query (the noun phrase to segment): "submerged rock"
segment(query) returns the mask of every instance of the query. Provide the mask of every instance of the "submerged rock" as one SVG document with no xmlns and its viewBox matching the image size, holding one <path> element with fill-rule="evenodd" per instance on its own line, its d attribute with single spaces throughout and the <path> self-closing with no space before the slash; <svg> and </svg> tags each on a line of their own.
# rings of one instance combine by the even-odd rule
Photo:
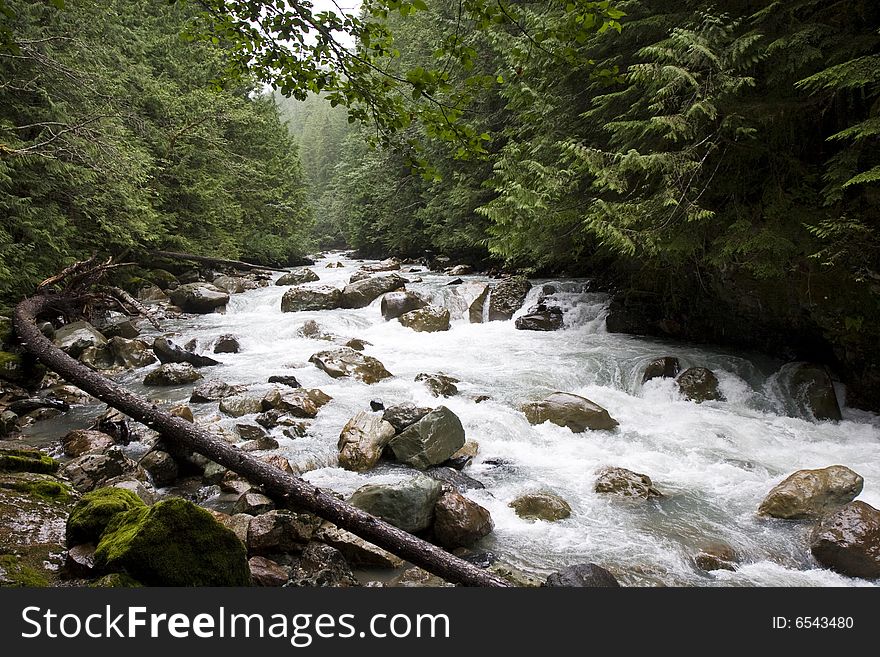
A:
<svg viewBox="0 0 880 657">
<path fill-rule="evenodd" d="M 450 491 L 442 494 L 435 505 L 434 533 L 436 542 L 444 548 L 451 549 L 470 546 L 493 530 L 494 524 L 488 510 L 458 493 Z"/>
<path fill-rule="evenodd" d="M 598 477 L 593 490 L 598 493 L 613 494 L 625 497 L 648 499 L 656 497 L 662 497 L 661 493 L 655 488 L 649 476 L 619 467 L 604 467 L 597 472 Z"/>
<path fill-rule="evenodd" d="M 239 353 L 241 347 L 238 339 L 234 335 L 226 334 L 217 338 L 214 344 L 213 353 Z"/>
<path fill-rule="evenodd" d="M 738 556 L 733 548 L 729 545 L 720 541 L 714 541 L 704 545 L 694 557 L 694 563 L 697 568 L 709 572 L 717 570 L 724 570 L 735 571 Z"/>
<path fill-rule="evenodd" d="M 173 498 L 148 507 L 139 507 L 115 516 L 102 535 L 95 554 L 95 567 L 104 572 L 123 572 L 148 585 L 159 586 L 249 586 L 251 579 L 244 547 L 235 534 L 214 520 L 208 512 L 180 498 Z"/>
<path fill-rule="evenodd" d="M 425 474 L 461 492 L 473 489 L 484 489 L 485 485 L 482 482 L 462 473 L 455 469 L 446 465 L 431 467 L 425 470 Z M 443 463 L 448 463 L 448 460 Z"/>
<path fill-rule="evenodd" d="M 160 366 L 146 375 L 143 381 L 144 386 L 177 386 L 195 382 L 204 377 L 189 363 L 168 363 Z"/>
<path fill-rule="evenodd" d="M 465 444 L 465 432 L 460 420 L 453 412 L 444 406 L 439 406 L 395 437 L 388 443 L 396 459 L 419 469 L 442 463 Z"/>
<path fill-rule="evenodd" d="M 217 360 L 182 349 L 169 340 L 160 337 L 154 340 L 152 349 L 159 361 L 164 364 L 169 363 L 187 363 L 195 367 L 215 366 L 221 364 Z"/>
<path fill-rule="evenodd" d="M 273 411 L 279 411 L 297 418 L 315 418 L 320 408 L 333 399 L 318 389 L 310 389 L 300 388 L 282 391 L 276 388 L 268 392 L 261 401 L 261 409 L 266 412 Z"/>
<path fill-rule="evenodd" d="M 522 518 L 535 520 L 554 521 L 568 518 L 571 514 L 571 508 L 565 500 L 554 494 L 546 492 L 539 492 L 519 496 L 508 505 L 515 510 L 517 515 Z"/>
<path fill-rule="evenodd" d="M 275 285 L 280 286 L 302 285 L 303 284 L 318 281 L 320 277 L 312 270 L 307 268 L 303 268 L 284 274 L 275 281 Z"/>
<path fill-rule="evenodd" d="M 210 313 L 227 304 L 229 300 L 229 294 L 224 290 L 211 284 L 203 283 L 190 283 L 179 286 L 171 292 L 170 297 L 173 304 L 181 308 L 184 312 L 202 314 Z"/>
<path fill-rule="evenodd" d="M 723 401 L 724 397 L 720 392 L 718 379 L 711 370 L 701 367 L 693 367 L 686 370 L 678 377 L 677 382 L 679 389 L 686 399 L 699 403 L 706 401 Z"/>
<path fill-rule="evenodd" d="M 567 427 L 577 434 L 587 430 L 610 430 L 618 426 L 618 422 L 610 417 L 606 409 L 583 397 L 569 393 L 556 392 L 539 402 L 532 402 L 525 405 L 523 410 L 530 424 L 539 424 L 549 421 L 560 426 Z"/>
<path fill-rule="evenodd" d="M 329 310 L 339 308 L 343 290 L 328 286 L 319 286 L 317 287 L 294 287 L 286 291 L 282 297 L 281 306 L 282 312 L 312 311 Z"/>
<path fill-rule="evenodd" d="M 458 389 L 455 384 L 460 382 L 458 379 L 444 374 L 435 374 L 421 373 L 416 375 L 415 382 L 423 382 L 434 397 L 450 397 L 458 394 Z"/>
<path fill-rule="evenodd" d="M 450 314 L 448 309 L 432 306 L 428 306 L 404 314 L 398 317 L 400 324 L 409 328 L 417 332 L 431 332 L 446 331 L 450 329 Z"/>
<path fill-rule="evenodd" d="M 378 360 L 347 347 L 343 347 L 334 350 L 322 351 L 311 356 L 309 360 L 333 378 L 350 377 L 355 378 L 367 384 L 371 384 L 392 376 Z"/>
<path fill-rule="evenodd" d="M 395 319 L 405 314 L 427 306 L 429 302 L 416 292 L 409 291 L 388 292 L 382 297 L 380 309 L 383 317 L 386 321 Z"/>
<path fill-rule="evenodd" d="M 544 586 L 549 587 L 620 587 L 619 583 L 611 572 L 593 563 L 587 563 L 567 567 L 548 576 Z"/>
<path fill-rule="evenodd" d="M 562 309 L 557 307 L 547 307 L 542 304 L 537 307 L 530 310 L 527 314 L 520 317 L 515 321 L 515 328 L 519 330 L 546 331 L 555 331 L 561 329 L 564 324 Z"/>
<path fill-rule="evenodd" d="M 854 501 L 823 518 L 813 531 L 810 541 L 810 548 L 813 555 L 822 565 L 847 576 L 873 579 L 880 578 L 880 510 L 860 501 Z"/>
<path fill-rule="evenodd" d="M 441 484 L 433 479 L 421 474 L 395 484 L 368 484 L 356 490 L 349 499 L 350 503 L 367 512 L 380 518 L 399 528 L 412 533 L 424 530 L 431 526 L 434 518 L 434 507 L 442 491 Z"/>
<path fill-rule="evenodd" d="M 853 500 L 861 493 L 864 481 L 862 477 L 847 467 L 840 465 L 833 465 L 822 469 L 801 470 L 792 474 L 773 488 L 761 503 L 758 513 L 765 516 L 786 519 L 813 519 L 818 518 L 845 505 Z"/>
<path fill-rule="evenodd" d="M 513 277 L 502 280 L 492 289 L 489 299 L 489 312 L 488 317 L 489 321 L 503 320 L 502 321 L 510 320 L 515 312 L 521 308 L 529 291 L 532 287 L 529 281 L 521 277 Z"/>
<path fill-rule="evenodd" d="M 345 308 L 350 308 L 354 309 L 366 307 L 377 298 L 382 295 L 404 287 L 407 281 L 397 274 L 371 277 L 345 286 L 341 294 L 340 305 Z"/>
<path fill-rule="evenodd" d="M 642 379 L 643 384 L 652 379 L 657 378 L 675 378 L 681 371 L 680 361 L 676 357 L 666 356 L 651 361 L 645 368 Z"/>
<path fill-rule="evenodd" d="M 339 465 L 345 469 L 355 471 L 366 471 L 375 466 L 381 456 L 383 450 L 388 443 L 395 434 L 395 429 L 391 424 L 372 414 L 360 412 L 347 423 L 340 434 L 337 446 L 339 450 Z"/>
</svg>

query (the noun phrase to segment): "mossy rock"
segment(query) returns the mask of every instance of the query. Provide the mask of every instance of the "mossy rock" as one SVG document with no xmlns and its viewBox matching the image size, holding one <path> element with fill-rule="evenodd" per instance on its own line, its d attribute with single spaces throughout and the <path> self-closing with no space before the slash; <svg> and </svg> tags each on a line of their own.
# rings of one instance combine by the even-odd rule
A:
<svg viewBox="0 0 880 657">
<path fill-rule="evenodd" d="M 49 582 L 44 573 L 23 563 L 19 557 L 9 554 L 4 555 L 0 555 L 0 587 L 26 587 L 30 588 L 39 587 L 47 587 Z"/>
<path fill-rule="evenodd" d="M 178 280 L 176 276 L 170 272 L 164 269 L 158 269 L 158 268 L 150 271 L 146 277 L 151 282 L 155 284 L 159 287 L 164 290 L 178 283 Z"/>
<path fill-rule="evenodd" d="M 0 351 L 0 379 L 21 385 L 27 388 L 34 388 L 42 379 L 46 372 L 45 367 L 40 364 L 31 356 L 8 351 Z"/>
<path fill-rule="evenodd" d="M 50 475 L 34 473 L 19 473 L 19 474 L 0 477 L 0 488 L 19 492 L 46 502 L 57 502 L 62 503 L 70 501 L 75 494 L 68 484 Z"/>
<path fill-rule="evenodd" d="M 58 469 L 58 463 L 50 457 L 37 450 L 11 448 L 0 448 L 0 471 L 16 472 L 53 473 Z"/>
<path fill-rule="evenodd" d="M 97 544 L 102 534 L 112 519 L 119 514 L 140 507 L 145 507 L 144 503 L 136 494 L 129 490 L 119 488 L 105 487 L 85 494 L 72 510 L 66 525 L 66 541 L 68 546 L 72 546 L 90 542 Z"/>
<path fill-rule="evenodd" d="M 113 573 L 104 576 L 89 585 L 92 588 L 142 588 L 144 585 L 128 575 L 120 573 Z"/>
<path fill-rule="evenodd" d="M 233 532 L 219 524 L 208 512 L 183 499 L 173 498 L 158 503 L 151 507 L 139 507 L 115 516 L 105 530 L 97 547 L 95 558 L 96 567 L 101 571 L 125 573 L 146 585 L 163 586 L 250 586 L 250 576 L 245 547 Z"/>
</svg>

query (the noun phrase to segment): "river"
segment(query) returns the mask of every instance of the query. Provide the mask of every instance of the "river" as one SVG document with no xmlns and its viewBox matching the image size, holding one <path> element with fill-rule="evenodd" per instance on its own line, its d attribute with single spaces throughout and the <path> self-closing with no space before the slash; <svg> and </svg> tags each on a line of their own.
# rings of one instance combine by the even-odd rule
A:
<svg viewBox="0 0 880 657">
<path fill-rule="evenodd" d="M 556 332 L 516 331 L 513 320 L 476 324 L 457 318 L 448 332 L 418 333 L 381 317 L 378 300 L 364 309 L 282 313 L 279 304 L 286 287 L 270 286 L 233 295 L 224 314 L 190 316 L 164 322 L 163 330 L 176 332 L 179 344 L 195 337 L 204 346 L 220 334 L 231 333 L 240 338 L 241 353 L 215 355 L 222 365 L 201 371 L 208 377 L 250 386 L 250 395 L 267 390 L 270 375 L 293 374 L 303 386 L 319 388 L 334 398 L 311 425 L 307 436 L 293 440 L 276 433 L 282 453 L 313 483 L 347 495 L 368 482 L 391 482 L 401 478 L 401 470 L 387 464 L 363 475 L 336 468 L 336 445 L 342 426 L 373 399 L 429 406 L 446 405 L 461 418 L 469 439 L 479 442 L 480 452 L 465 472 L 487 486 L 466 494 L 491 511 L 496 530 L 478 545 L 524 571 L 544 575 L 567 565 L 591 561 L 611 569 L 625 585 L 722 586 L 837 586 L 870 585 L 868 581 L 847 578 L 818 567 L 807 547 L 810 524 L 759 519 L 755 512 L 767 492 L 784 477 L 798 469 L 844 464 L 864 476 L 865 484 L 859 499 L 880 508 L 880 417 L 844 407 L 844 421 L 819 423 L 800 417 L 780 386 L 782 363 L 763 356 L 605 332 L 606 295 L 584 292 L 584 280 L 537 280 L 524 309 L 532 304 L 542 283 L 553 283 L 558 290 L 553 299 L 565 308 L 565 328 Z M 297 336 L 297 329 L 308 319 L 315 319 L 325 332 L 369 341 L 365 353 L 378 358 L 395 377 L 370 386 L 352 380 L 332 379 L 307 361 L 329 343 Z M 517 407 L 558 390 L 585 396 L 606 408 L 620 424 L 616 430 L 578 433 L 550 424 L 531 426 Z M 697 404 L 679 398 L 673 380 L 657 379 L 641 385 L 642 369 L 651 359 L 667 355 L 678 356 L 683 366 L 707 366 L 716 372 L 726 401 Z M 656 501 L 637 503 L 593 492 L 596 469 L 609 464 L 648 474 L 664 496 Z M 553 523 L 520 519 L 507 504 L 519 494 L 547 490 L 563 497 L 572 507 L 572 517 Z M 730 543 L 742 558 L 738 571 L 703 572 L 694 567 L 692 557 L 703 542 L 716 539 Z M 343 286 L 363 263 L 335 253 L 324 255 L 312 268 L 322 279 L 313 285 Z M 137 392 L 166 405 L 187 402 L 191 387 L 158 389 L 142 387 L 143 369 L 116 378 Z M 421 372 L 449 374 L 461 380 L 459 396 L 437 401 L 414 377 Z M 448 276 L 432 272 L 406 273 L 424 279 L 407 287 L 433 297 L 437 303 L 454 293 Z M 32 427 L 32 438 L 44 437 L 96 412 L 93 407 Z M 198 420 L 218 416 L 216 404 L 193 405 Z M 231 427 L 249 418 L 224 418 L 219 423 Z M 489 394 L 490 400 L 476 404 L 471 394 Z M 327 269 L 326 264 L 339 261 L 345 266 Z M 463 276 L 465 280 L 488 280 L 480 276 Z"/>
</svg>

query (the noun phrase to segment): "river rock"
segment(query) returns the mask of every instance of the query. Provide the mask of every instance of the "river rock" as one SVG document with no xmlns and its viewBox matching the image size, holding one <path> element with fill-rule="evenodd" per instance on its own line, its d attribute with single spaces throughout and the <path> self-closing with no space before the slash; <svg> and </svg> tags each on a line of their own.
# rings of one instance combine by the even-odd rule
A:
<svg viewBox="0 0 880 657">
<path fill-rule="evenodd" d="M 276 383 L 287 386 L 293 388 L 301 388 L 301 385 L 298 381 L 295 376 L 289 375 L 273 375 L 268 378 L 268 383 Z"/>
<path fill-rule="evenodd" d="M 229 294 L 224 290 L 211 284 L 203 283 L 186 283 L 171 291 L 170 297 L 173 304 L 181 308 L 184 312 L 202 314 L 210 313 L 227 304 L 229 300 Z"/>
<path fill-rule="evenodd" d="M 424 530 L 431 526 L 434 518 L 434 507 L 442 492 L 441 484 L 433 479 L 420 473 L 410 478 L 395 484 L 368 484 L 356 490 L 349 499 L 350 503 L 367 512 L 382 519 L 399 528 L 412 533 Z"/>
<path fill-rule="evenodd" d="M 253 490 L 249 490 L 242 493 L 236 502 L 232 510 L 234 514 L 247 514 L 257 516 L 264 514 L 274 509 L 275 505 L 271 499 L 260 493 Z"/>
<path fill-rule="evenodd" d="M 847 576 L 873 579 L 880 578 L 880 510 L 860 501 L 854 501 L 823 518 L 813 531 L 810 541 L 810 548 L 813 555 L 822 565 Z"/>
<path fill-rule="evenodd" d="M 238 339 L 234 335 L 226 334 L 217 338 L 214 344 L 213 353 L 239 353 L 241 347 Z"/>
<path fill-rule="evenodd" d="M 423 469 L 443 462 L 465 444 L 465 432 L 460 420 L 453 412 L 444 406 L 440 406 L 393 438 L 388 444 L 396 459 L 419 469 Z"/>
<path fill-rule="evenodd" d="M 453 587 L 454 584 L 445 580 L 438 576 L 418 567 L 413 566 L 408 568 L 402 573 L 389 581 L 387 587 L 416 588 L 438 588 Z"/>
<path fill-rule="evenodd" d="M 465 492 L 472 489 L 484 489 L 485 485 L 481 482 L 460 472 L 453 468 L 445 465 L 432 467 L 425 470 L 425 474 L 439 481 L 460 492 Z"/>
<path fill-rule="evenodd" d="M 428 305 L 428 301 L 416 292 L 408 291 L 400 291 L 398 292 L 390 292 L 382 296 L 380 308 L 382 316 L 386 321 L 400 317 L 400 316 L 422 308 Z"/>
<path fill-rule="evenodd" d="M 96 453 L 101 453 L 115 444 L 113 437 L 103 432 L 91 430 L 72 430 L 62 437 L 61 444 L 65 455 L 72 457 L 78 457 L 85 454 Z"/>
<path fill-rule="evenodd" d="M 301 285 L 307 283 L 318 281 L 320 277 L 312 270 L 307 268 L 303 268 L 284 274 L 275 281 L 275 285 L 280 286 L 284 286 Z"/>
<path fill-rule="evenodd" d="M 593 563 L 585 563 L 566 567 L 548 576 L 544 586 L 549 587 L 620 587 L 619 583 L 611 572 Z"/>
<path fill-rule="evenodd" d="M 316 287 L 292 287 L 284 293 L 281 303 L 282 312 L 331 310 L 339 307 L 342 296 L 342 290 L 329 286 L 318 286 Z"/>
<path fill-rule="evenodd" d="M 178 477 L 179 471 L 178 465 L 174 458 L 168 453 L 162 450 L 153 450 L 148 453 L 140 460 L 139 465 L 148 472 L 154 485 L 158 488 L 166 487 L 174 483 Z"/>
<path fill-rule="evenodd" d="M 699 403 L 706 401 L 723 401 L 723 397 L 720 392 L 718 379 L 711 370 L 701 367 L 693 367 L 684 371 L 677 380 L 679 389 L 686 399 Z"/>
<path fill-rule="evenodd" d="M 160 366 L 156 369 L 147 374 L 143 381 L 144 386 L 177 386 L 192 383 L 204 378 L 190 363 L 168 363 Z"/>
<path fill-rule="evenodd" d="M 88 347 L 79 355 L 78 360 L 83 364 L 94 370 L 112 370 L 116 365 L 116 360 L 109 344 L 106 344 L 98 346 Z"/>
<path fill-rule="evenodd" d="M 477 503 L 470 500 L 457 492 L 450 491 L 442 494 L 435 505 L 434 533 L 436 542 L 441 546 L 447 549 L 453 549 L 459 547 L 468 547 L 491 532 L 494 527 L 489 511 Z"/>
<path fill-rule="evenodd" d="M 288 391 L 284 391 L 274 388 L 268 392 L 261 401 L 261 410 L 266 412 L 274 410 L 283 412 L 298 418 L 315 418 L 320 408 L 333 399 L 318 389 L 310 389 L 300 388 Z"/>
<path fill-rule="evenodd" d="M 367 271 L 360 269 L 352 274 L 349 279 L 349 284 L 357 283 L 357 282 L 365 280 L 372 276 L 372 272 Z"/>
<path fill-rule="evenodd" d="M 657 378 L 675 378 L 681 371 L 680 361 L 676 357 L 666 356 L 651 361 L 645 368 L 642 379 L 643 384 L 652 379 Z"/>
<path fill-rule="evenodd" d="M 306 547 L 291 574 L 292 585 L 300 587 L 346 587 L 359 586 L 359 582 L 353 574 L 349 565 L 341 553 L 331 546 L 317 542 L 312 542 Z"/>
<path fill-rule="evenodd" d="M 450 276 L 462 276 L 471 274 L 473 270 L 471 266 L 465 264 L 461 264 L 453 267 L 449 269 L 446 273 Z"/>
<path fill-rule="evenodd" d="M 234 533 L 243 545 L 247 546 L 247 536 L 250 523 L 254 517 L 246 514 L 239 514 L 231 515 L 211 509 L 206 509 L 212 516 L 215 520 Z"/>
<path fill-rule="evenodd" d="M 118 445 L 107 449 L 103 454 L 86 454 L 76 458 L 66 464 L 63 469 L 64 476 L 68 478 L 76 489 L 81 492 L 88 492 L 105 484 L 110 480 L 123 475 L 135 474 L 139 479 L 144 477 L 143 470 L 133 461 L 123 454 Z"/>
<path fill-rule="evenodd" d="M 455 294 L 448 299 L 447 304 L 454 318 L 466 318 L 472 323 L 481 323 L 483 319 L 484 304 L 488 295 L 489 288 L 488 284 L 474 281 L 467 281 L 456 287 Z"/>
<path fill-rule="evenodd" d="M 179 417 L 193 424 L 194 420 L 194 416 L 192 410 L 189 406 L 183 404 L 176 406 L 168 410 L 169 414 L 175 417 Z"/>
<path fill-rule="evenodd" d="M 333 350 L 322 351 L 311 356 L 309 360 L 333 378 L 350 377 L 355 378 L 367 384 L 371 384 L 392 376 L 378 360 L 347 347 L 343 347 Z"/>
<path fill-rule="evenodd" d="M 453 454 L 444 464 L 449 467 L 457 470 L 461 470 L 471 462 L 478 452 L 479 446 L 475 441 L 466 440 L 465 445 Z"/>
<path fill-rule="evenodd" d="M 391 257 L 393 258 L 388 258 L 377 263 L 373 263 L 361 266 L 360 270 L 369 273 L 396 271 L 401 268 L 401 263 L 399 259 Z"/>
<path fill-rule="evenodd" d="M 118 336 L 114 336 L 109 341 L 109 348 L 114 358 L 115 364 L 128 369 L 148 366 L 156 362 L 156 358 L 147 343 L 139 339 L 128 339 Z"/>
<path fill-rule="evenodd" d="M 237 424 L 236 429 L 239 435 L 243 440 L 252 441 L 261 441 L 268 437 L 268 434 L 264 428 L 260 426 L 251 424 Z"/>
<path fill-rule="evenodd" d="M 275 562 L 260 556 L 253 556 L 248 561 L 252 582 L 254 586 L 265 587 L 280 587 L 285 585 L 289 579 L 289 574 L 288 569 Z"/>
<path fill-rule="evenodd" d="M 172 498 L 148 507 L 136 508 L 115 516 L 103 534 L 96 550 L 96 567 L 103 572 L 124 572 L 144 584 L 155 586 L 248 586 L 251 580 L 244 547 L 233 533 L 214 520 L 208 512 L 180 498 Z"/>
<path fill-rule="evenodd" d="M 457 379 L 443 374 L 438 374 L 418 373 L 415 378 L 415 382 L 423 382 L 434 397 L 450 397 L 458 394 L 458 389 L 455 384 L 461 382 Z"/>
<path fill-rule="evenodd" d="M 661 493 L 655 488 L 649 476 L 619 467 L 605 467 L 596 472 L 598 476 L 594 486 L 595 492 L 634 498 L 650 499 L 656 497 L 662 497 Z"/>
<path fill-rule="evenodd" d="M 395 429 L 391 424 L 377 416 L 363 412 L 358 412 L 345 426 L 340 435 L 337 446 L 339 450 L 339 465 L 345 469 L 355 471 L 366 471 L 375 466 L 381 456 L 384 448 L 395 434 Z"/>
<path fill-rule="evenodd" d="M 515 328 L 521 330 L 544 331 L 555 331 L 561 329 L 564 323 L 563 318 L 563 311 L 557 307 L 548 307 L 540 304 L 538 307 L 532 309 L 526 314 L 518 318 L 515 322 Z"/>
<path fill-rule="evenodd" d="M 404 287 L 406 281 L 400 276 L 395 274 L 376 276 L 347 285 L 343 288 L 340 303 L 341 307 L 354 309 L 366 307 L 374 300 L 384 294 Z"/>
<path fill-rule="evenodd" d="M 703 546 L 700 550 L 694 557 L 694 564 L 700 569 L 709 572 L 717 570 L 724 570 L 735 571 L 738 558 L 736 551 L 729 545 L 720 541 L 714 541 Z"/>
<path fill-rule="evenodd" d="M 285 510 L 273 510 L 257 516 L 252 519 L 248 527 L 247 542 L 249 552 L 253 554 L 279 554 L 300 553 L 311 540 L 315 532 L 321 524 L 321 520 L 312 514 L 304 513 L 297 513 Z"/>
<path fill-rule="evenodd" d="M 610 430 L 618 426 L 618 422 L 610 417 L 606 409 L 583 397 L 569 393 L 555 392 L 542 401 L 528 403 L 522 408 L 530 424 L 539 424 L 549 421 L 559 426 L 569 427 L 575 434 L 589 430 Z"/>
<path fill-rule="evenodd" d="M 168 300 L 168 297 L 160 287 L 154 284 L 146 284 L 139 288 L 136 294 L 136 298 L 141 301 L 146 303 L 153 302 L 159 302 Z"/>
<path fill-rule="evenodd" d="M 66 544 L 70 547 L 82 544 L 92 543 L 96 544 L 109 523 L 116 515 L 135 508 L 145 507 L 144 502 L 131 491 L 112 487 L 100 489 L 87 493 L 75 504 L 68 517 L 65 530 L 65 536 Z"/>
<path fill-rule="evenodd" d="M 78 544 L 68 550 L 62 570 L 63 577 L 72 579 L 85 578 L 89 578 L 93 576 L 95 572 L 95 556 L 96 547 L 93 543 Z"/>
<path fill-rule="evenodd" d="M 132 339 L 136 338 L 140 335 L 140 331 L 126 315 L 115 315 L 108 318 L 102 322 L 96 327 L 105 338 L 119 337 L 127 339 Z"/>
<path fill-rule="evenodd" d="M 448 309 L 434 306 L 429 306 L 403 314 L 398 319 L 400 324 L 417 332 L 431 332 L 446 331 L 450 329 L 450 313 Z"/>
<path fill-rule="evenodd" d="M 72 357 L 78 359 L 88 347 L 100 347 L 107 344 L 106 338 L 96 328 L 86 321 L 78 321 L 63 326 L 56 330 L 54 341 L 55 345 Z"/>
<path fill-rule="evenodd" d="M 807 363 L 801 363 L 794 368 L 789 382 L 791 396 L 813 416 L 818 421 L 830 420 L 835 421 L 840 421 L 842 417 L 831 377 L 823 366 Z"/>
<path fill-rule="evenodd" d="M 213 279 L 212 284 L 216 287 L 230 294 L 238 294 L 243 292 L 247 289 L 255 289 L 257 284 L 243 277 L 222 275 Z"/>
<path fill-rule="evenodd" d="M 195 403 L 207 403 L 242 394 L 246 390 L 246 386 L 233 386 L 217 379 L 209 379 L 195 387 L 190 397 L 190 402 Z"/>
<path fill-rule="evenodd" d="M 155 339 L 153 345 L 153 351 L 161 363 L 187 363 L 195 367 L 215 366 L 221 363 L 209 357 L 198 355 L 189 351 L 182 349 L 170 341 L 165 338 L 160 337 Z"/>
<path fill-rule="evenodd" d="M 761 503 L 758 513 L 764 516 L 786 519 L 816 519 L 849 503 L 861 493 L 864 481 L 862 477 L 847 467 L 840 465 L 833 465 L 822 469 L 801 470 L 792 474 L 773 488 Z"/>
<path fill-rule="evenodd" d="M 492 289 L 489 299 L 489 321 L 503 320 L 502 321 L 510 320 L 515 312 L 521 308 L 529 291 L 532 286 L 527 279 L 520 277 L 511 277 L 501 281 Z"/>
<path fill-rule="evenodd" d="M 546 492 L 539 492 L 519 496 L 508 505 L 522 518 L 536 520 L 554 521 L 568 518 L 571 514 L 571 508 L 565 500 L 554 494 Z"/>
<path fill-rule="evenodd" d="M 383 414 L 383 419 L 391 424 L 397 432 L 401 432 L 427 415 L 433 409 L 424 407 L 418 407 L 411 403 L 395 404 L 386 408 Z"/>
<path fill-rule="evenodd" d="M 245 415 L 260 413 L 263 409 L 262 402 L 260 398 L 245 396 L 235 396 L 231 397 L 227 397 L 221 400 L 219 406 L 219 410 L 224 413 L 233 417 L 241 417 Z"/>
<path fill-rule="evenodd" d="M 329 522 L 324 522 L 315 533 L 314 538 L 335 548 L 339 551 L 350 565 L 356 568 L 376 568 L 389 569 L 401 567 L 404 563 L 402 559 L 384 550 Z"/>
</svg>

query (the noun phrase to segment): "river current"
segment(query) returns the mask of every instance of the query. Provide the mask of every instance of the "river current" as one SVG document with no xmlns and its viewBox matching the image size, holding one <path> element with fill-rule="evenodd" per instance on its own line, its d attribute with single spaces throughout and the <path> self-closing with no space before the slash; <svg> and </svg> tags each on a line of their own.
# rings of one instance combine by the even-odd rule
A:
<svg viewBox="0 0 880 657">
<path fill-rule="evenodd" d="M 544 575 L 567 565 L 592 561 L 612 570 L 624 585 L 769 586 L 870 586 L 868 581 L 843 577 L 818 566 L 808 551 L 810 524 L 757 518 L 756 510 L 769 489 L 794 470 L 844 464 L 865 477 L 860 499 L 880 508 L 880 417 L 844 406 L 842 423 L 816 422 L 802 415 L 784 392 L 784 364 L 763 356 L 609 333 L 605 331 L 606 295 L 584 291 L 586 280 L 537 280 L 520 314 L 535 302 L 542 284 L 554 284 L 553 301 L 565 308 L 565 328 L 556 332 L 516 331 L 513 320 L 474 324 L 459 316 L 447 332 L 418 333 L 381 317 L 378 299 L 365 309 L 282 313 L 279 306 L 286 287 L 272 285 L 232 296 L 225 314 L 190 316 L 162 323 L 180 345 L 195 337 L 204 349 L 220 334 L 233 333 L 241 342 L 241 353 L 212 355 L 223 363 L 201 373 L 234 384 L 248 384 L 251 395 L 269 390 L 268 376 L 292 373 L 304 387 L 319 388 L 334 398 L 314 419 L 305 437 L 290 439 L 275 431 L 279 450 L 312 483 L 347 495 L 366 483 L 398 481 L 402 470 L 386 464 L 364 474 L 336 468 L 337 439 L 344 424 L 376 398 L 389 405 L 408 401 L 421 406 L 445 405 L 461 417 L 468 439 L 479 443 L 479 453 L 465 472 L 487 486 L 466 494 L 491 512 L 496 529 L 478 545 L 525 572 Z M 366 354 L 378 358 L 395 377 L 370 386 L 353 380 L 333 379 L 307 361 L 312 354 L 333 345 L 299 336 L 296 331 L 311 318 L 328 334 L 367 340 Z M 571 392 L 600 403 L 620 424 L 616 430 L 579 433 L 548 423 L 531 427 L 518 407 L 556 391 Z M 677 355 L 683 367 L 706 366 L 717 374 L 726 401 L 697 404 L 682 399 L 672 379 L 656 379 L 641 385 L 643 367 L 656 357 Z M 649 475 L 664 496 L 654 502 L 634 502 L 593 492 L 596 470 L 611 464 Z M 572 517 L 555 523 L 520 519 L 507 504 L 521 494 L 547 490 L 564 498 L 572 507 Z M 703 543 L 714 539 L 729 543 L 741 556 L 738 570 L 707 573 L 695 568 L 692 557 Z M 333 252 L 320 258 L 312 268 L 322 279 L 309 285 L 343 286 L 363 263 Z M 116 379 L 164 406 L 187 402 L 192 387 L 156 389 L 141 386 L 145 370 L 135 370 Z M 405 265 L 402 276 L 424 280 L 406 287 L 433 297 L 439 306 L 455 294 L 448 275 L 423 271 L 409 273 Z M 458 396 L 437 400 L 414 377 L 421 372 L 448 374 L 460 380 Z M 217 416 L 217 403 L 192 406 L 199 420 Z M 57 430 L 76 417 L 41 423 L 40 433 Z M 220 419 L 228 428 L 253 418 Z M 477 393 L 491 397 L 476 404 Z M 464 280 L 488 281 L 477 274 Z"/>
</svg>

